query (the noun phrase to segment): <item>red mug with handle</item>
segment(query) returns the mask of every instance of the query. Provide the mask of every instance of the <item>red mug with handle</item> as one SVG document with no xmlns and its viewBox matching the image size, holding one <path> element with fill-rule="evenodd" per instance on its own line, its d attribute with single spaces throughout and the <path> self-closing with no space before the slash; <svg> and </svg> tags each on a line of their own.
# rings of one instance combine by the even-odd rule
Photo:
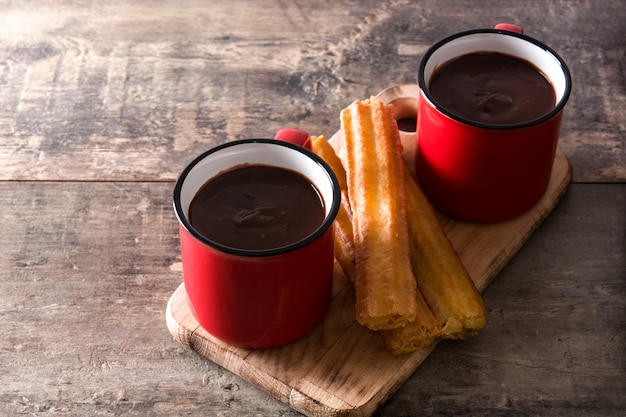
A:
<svg viewBox="0 0 626 417">
<path fill-rule="evenodd" d="M 501 24 L 492 29 L 472 30 L 452 35 L 438 42 L 428 50 L 420 63 L 418 74 L 418 84 L 420 91 L 416 134 L 417 142 L 415 169 L 418 180 L 432 203 L 437 209 L 457 219 L 474 222 L 491 223 L 512 219 L 526 212 L 540 200 L 548 186 L 557 145 L 563 111 L 571 90 L 571 77 L 565 62 L 548 46 L 524 34 L 520 27 L 509 24 Z M 472 120 L 452 112 L 436 100 L 430 90 L 431 82 L 435 73 L 448 62 L 465 55 L 484 52 L 494 52 L 515 57 L 530 63 L 544 75 L 554 89 L 556 102 L 550 111 L 534 119 L 512 124 L 493 124 Z"/>
<path fill-rule="evenodd" d="M 330 167 L 319 157 L 302 146 L 272 139 L 251 139 L 229 142 L 211 149 L 198 157 L 185 168 L 176 182 L 173 195 L 173 203 L 179 226 L 184 282 L 191 312 L 202 327 L 213 336 L 232 345 L 247 348 L 270 348 L 290 343 L 304 336 L 321 322 L 329 308 L 332 295 L 334 230 L 333 225 L 340 203 L 340 191 L 338 182 Z M 243 165 L 267 165 L 295 171 L 305 177 L 317 191 L 323 203 L 324 216 L 322 222 L 309 235 L 292 243 L 279 247 L 251 250 L 228 246 L 205 236 L 194 227 L 189 219 L 190 205 L 198 191 L 205 183 L 221 173 Z"/>
</svg>

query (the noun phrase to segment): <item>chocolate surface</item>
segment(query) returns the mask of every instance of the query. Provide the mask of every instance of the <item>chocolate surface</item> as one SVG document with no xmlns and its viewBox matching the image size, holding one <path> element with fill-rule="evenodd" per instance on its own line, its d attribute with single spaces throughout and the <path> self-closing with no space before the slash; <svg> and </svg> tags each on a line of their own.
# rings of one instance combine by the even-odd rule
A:
<svg viewBox="0 0 626 417">
<path fill-rule="evenodd" d="M 322 199 L 313 184 L 301 174 L 287 169 L 264 165 L 243 165 L 220 174 L 206 182 L 198 191 L 191 202 L 189 210 L 189 219 L 193 227 L 204 236 L 211 240 L 227 246 L 241 249 L 260 250 L 282 247 L 303 239 L 320 226 L 324 218 L 324 209 Z"/>
<path fill-rule="evenodd" d="M 537 119 L 550 111 L 555 105 L 555 93 L 551 84 L 539 70 L 531 63 L 515 57 L 493 52 L 480 52 L 464 55 L 447 62 L 435 71 L 429 86 L 430 93 L 438 104 L 455 115 L 476 122 L 492 124 L 517 124 Z"/>
</svg>

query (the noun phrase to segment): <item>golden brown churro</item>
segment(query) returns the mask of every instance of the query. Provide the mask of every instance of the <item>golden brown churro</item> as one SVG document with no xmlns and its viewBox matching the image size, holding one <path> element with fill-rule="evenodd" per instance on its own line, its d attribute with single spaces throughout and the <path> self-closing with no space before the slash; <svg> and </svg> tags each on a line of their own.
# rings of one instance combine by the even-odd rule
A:
<svg viewBox="0 0 626 417">
<path fill-rule="evenodd" d="M 335 235 L 334 240 L 335 257 L 341 266 L 344 272 L 350 281 L 354 282 L 355 276 L 354 253 L 352 218 L 349 201 L 346 173 L 341 161 L 335 152 L 334 148 L 325 140 L 324 136 L 311 136 L 311 147 L 312 151 L 322 158 L 331 168 L 337 177 L 342 193 L 342 201 L 335 222 Z"/>
<path fill-rule="evenodd" d="M 355 288 L 357 321 L 373 330 L 379 330 L 388 349 L 395 355 L 414 351 L 430 344 L 439 338 L 463 339 L 473 336 L 486 325 L 487 312 L 482 298 L 446 235 L 433 207 L 423 193 L 413 174 L 404 163 L 401 156 L 401 145 L 397 124 L 393 117 L 393 107 L 373 98 L 363 101 L 357 101 L 341 112 L 341 119 L 344 136 L 342 162 L 331 145 L 322 137 L 311 137 L 312 150 L 327 162 L 338 177 L 342 191 L 342 204 L 336 220 L 335 256 Z"/>
<path fill-rule="evenodd" d="M 399 133 L 391 106 L 386 105 L 374 98 L 363 101 L 356 101 L 341 112 L 341 121 L 344 132 L 347 168 L 348 189 L 353 218 L 356 275 L 354 283 L 356 299 L 356 321 L 373 330 L 398 328 L 415 319 L 417 312 L 416 282 L 411 267 L 408 251 L 408 235 L 405 202 L 400 196 L 404 194 L 404 172 Z"/>
<path fill-rule="evenodd" d="M 431 309 L 442 325 L 441 337 L 451 339 L 463 339 L 473 336 L 486 325 L 488 315 L 483 299 L 447 236 L 432 206 L 409 169 L 405 167 L 405 195 L 409 228 L 410 256 L 418 286 Z"/>
<path fill-rule="evenodd" d="M 482 298 L 446 235 L 432 206 L 423 193 L 410 170 L 405 167 L 405 195 L 409 228 L 410 256 L 419 290 L 436 318 L 440 330 L 438 337 L 452 339 L 464 339 L 474 335 L 486 325 L 487 312 Z M 417 320 L 402 328 L 381 332 L 387 346 L 393 354 L 408 353 L 430 344 L 433 340 L 434 332 L 428 333 L 424 331 L 424 325 Z"/>
<path fill-rule="evenodd" d="M 418 308 L 416 318 L 414 321 L 408 323 L 403 327 L 395 329 L 379 331 L 387 347 L 392 354 L 397 355 L 414 351 L 427 346 L 434 342 L 440 335 L 441 327 L 439 322 L 427 304 L 422 294 L 418 289 L 416 295 L 416 299 Z"/>
<path fill-rule="evenodd" d="M 343 204 L 349 215 L 351 218 L 351 211 L 348 193 L 348 187 L 345 169 L 341 160 L 336 153 L 332 145 L 327 141 L 323 135 L 319 136 L 310 136 L 311 150 L 319 156 L 331 167 L 337 178 L 340 186 L 342 197 L 341 203 Z"/>
</svg>

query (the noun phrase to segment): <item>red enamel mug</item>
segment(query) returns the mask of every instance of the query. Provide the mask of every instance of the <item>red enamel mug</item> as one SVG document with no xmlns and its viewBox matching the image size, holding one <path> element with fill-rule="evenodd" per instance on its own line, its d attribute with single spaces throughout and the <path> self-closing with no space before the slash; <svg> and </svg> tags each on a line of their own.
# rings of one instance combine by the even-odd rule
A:
<svg viewBox="0 0 626 417">
<path fill-rule="evenodd" d="M 494 29 L 472 30 L 452 35 L 435 44 L 428 50 L 420 63 L 418 74 L 419 98 L 417 128 L 417 148 L 415 162 L 416 175 L 425 193 L 437 209 L 460 220 L 484 223 L 493 223 L 515 218 L 533 207 L 542 197 L 548 186 L 557 145 L 563 110 L 571 91 L 571 77 L 566 64 L 554 51 L 542 43 L 522 33 L 521 29 L 511 25 L 499 25 Z M 533 64 L 553 86 L 557 102 L 550 111 L 538 118 L 515 124 L 492 124 L 470 120 L 452 113 L 434 99 L 429 89 L 434 72 L 449 61 L 464 55 L 486 51 L 495 52 L 519 58 Z"/>
<path fill-rule="evenodd" d="M 235 346 L 250 348 L 269 348 L 293 342 L 308 333 L 321 322 L 328 310 L 332 294 L 333 268 L 333 225 L 340 203 L 340 187 L 330 167 L 318 156 L 301 146 L 272 139 L 251 139 L 229 142 L 211 149 L 192 161 L 181 174 L 174 187 L 173 204 L 179 223 L 184 282 L 192 314 L 203 328 L 217 338 Z M 221 173 L 245 164 L 275 166 L 295 171 L 306 177 L 318 192 L 323 202 L 325 219 L 309 236 L 285 246 L 267 249 L 249 250 L 227 246 L 203 236 L 189 221 L 189 207 L 198 190 L 210 179 Z"/>
</svg>

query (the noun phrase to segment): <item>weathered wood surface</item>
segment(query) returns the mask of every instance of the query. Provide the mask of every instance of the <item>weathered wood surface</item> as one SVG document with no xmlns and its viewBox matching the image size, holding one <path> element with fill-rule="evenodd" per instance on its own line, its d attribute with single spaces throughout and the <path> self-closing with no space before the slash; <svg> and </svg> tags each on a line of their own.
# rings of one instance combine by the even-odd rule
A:
<svg viewBox="0 0 626 417">
<path fill-rule="evenodd" d="M 175 218 L 170 205 L 172 182 L 186 163 L 211 145 L 236 138 L 272 135 L 279 127 L 292 126 L 329 136 L 339 129 L 338 111 L 354 99 L 367 97 L 391 85 L 413 83 L 419 59 L 429 44 L 457 31 L 513 20 L 557 50 L 570 65 L 575 86 L 564 117 L 560 148 L 573 164 L 574 182 L 565 198 L 485 292 L 491 320 L 477 338 L 463 342 L 442 342 L 393 397 L 378 410 L 377 415 L 621 415 L 626 407 L 626 149 L 626 92 L 623 64 L 626 58 L 626 1 L 376 1 L 354 2 L 298 1 L 216 1 L 109 2 L 45 0 L 0 2 L 0 331 L 0 415 L 96 416 L 147 415 L 295 416 L 299 414 L 227 371 L 184 348 L 171 338 L 165 324 L 165 303 L 182 279 Z"/>
<path fill-rule="evenodd" d="M 152 415 L 297 416 L 296 412 L 236 376 L 191 352 L 172 339 L 165 325 L 165 308 L 168 298 L 181 281 L 175 220 L 170 207 L 170 183 L 17 183 L 0 183 L 1 222 L 0 249 L 0 330 L 0 415 Z M 490 316 L 488 326 L 474 339 L 462 342 L 442 342 L 389 401 L 380 408 L 377 415 L 553 415 L 619 415 L 626 405 L 624 350 L 626 296 L 624 244 L 626 225 L 626 185 L 573 185 L 561 203 L 484 293 Z"/>
<path fill-rule="evenodd" d="M 626 29 L 626 1 L 505 1 L 476 3 L 472 1 L 396 1 L 334 2 L 318 1 L 279 2 L 229 1 L 102 2 L 49 0 L 36 2 L 14 1 L 0 5 L 0 131 L 1 179 L 42 180 L 173 180 L 190 159 L 213 144 L 237 138 L 256 136 L 270 137 L 280 127 L 291 126 L 329 136 L 339 129 L 338 111 L 357 98 L 365 98 L 391 85 L 414 83 L 420 57 L 428 46 L 454 32 L 512 20 L 524 26 L 527 33 L 550 45 L 562 55 L 572 71 L 574 89 L 564 117 L 560 146 L 573 163 L 575 182 L 610 182 L 626 180 L 626 154 L 622 139 L 626 130 L 626 91 L 623 70 Z"/>
</svg>

